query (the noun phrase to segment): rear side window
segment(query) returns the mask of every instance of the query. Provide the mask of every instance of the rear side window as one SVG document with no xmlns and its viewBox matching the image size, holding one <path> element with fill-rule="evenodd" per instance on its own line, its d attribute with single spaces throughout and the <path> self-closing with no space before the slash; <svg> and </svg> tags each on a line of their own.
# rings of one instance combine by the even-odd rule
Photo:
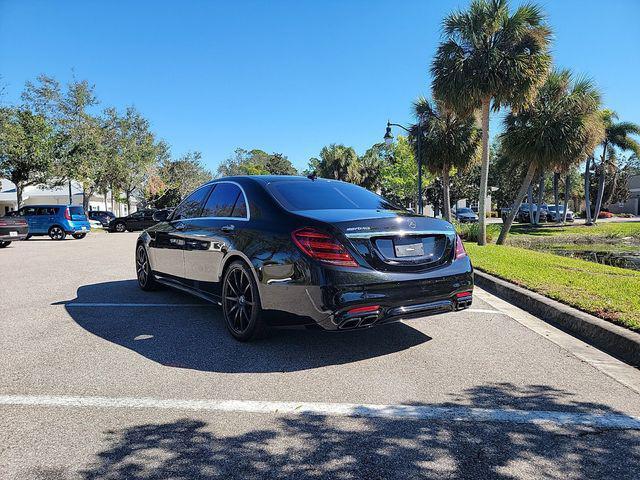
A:
<svg viewBox="0 0 640 480">
<path fill-rule="evenodd" d="M 69 209 L 71 215 L 75 215 L 80 216 L 85 215 L 85 211 L 84 211 L 83 207 L 77 206 L 70 206 Z"/>
<path fill-rule="evenodd" d="M 210 186 L 205 186 L 196 190 L 187 197 L 176 209 L 171 219 L 174 220 L 192 218 L 200 216 L 200 211 L 203 203 L 207 195 L 210 190 Z"/>
<path fill-rule="evenodd" d="M 348 183 L 318 180 L 314 181 L 300 180 L 302 181 L 280 181 L 269 184 L 268 190 L 287 210 L 294 211 L 336 209 L 382 209 L 397 210 L 400 209 L 383 198 L 363 188 Z"/>
<path fill-rule="evenodd" d="M 218 183 L 207 200 L 202 212 L 202 217 L 221 217 L 246 218 L 247 212 L 245 200 L 241 190 L 237 185 L 230 183 Z"/>
</svg>

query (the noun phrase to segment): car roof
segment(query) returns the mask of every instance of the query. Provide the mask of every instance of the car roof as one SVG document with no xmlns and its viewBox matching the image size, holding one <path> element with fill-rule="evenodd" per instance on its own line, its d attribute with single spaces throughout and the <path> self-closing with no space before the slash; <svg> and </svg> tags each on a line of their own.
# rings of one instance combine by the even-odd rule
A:
<svg viewBox="0 0 640 480">
<path fill-rule="evenodd" d="M 232 181 L 241 183 L 247 180 L 254 181 L 266 185 L 270 183 L 279 182 L 302 181 L 313 182 L 319 180 L 330 182 L 346 183 L 339 180 L 322 178 L 318 177 L 314 180 L 312 180 L 305 176 L 301 175 L 240 175 L 238 176 L 233 176 L 217 178 L 207 183 L 211 184 L 222 181 Z"/>
<path fill-rule="evenodd" d="M 39 208 L 43 207 L 47 208 L 60 207 L 72 207 L 70 206 L 78 207 L 82 207 L 79 205 L 72 205 L 52 204 L 31 204 L 27 205 L 23 205 L 21 208 L 31 207 L 35 207 Z"/>
</svg>

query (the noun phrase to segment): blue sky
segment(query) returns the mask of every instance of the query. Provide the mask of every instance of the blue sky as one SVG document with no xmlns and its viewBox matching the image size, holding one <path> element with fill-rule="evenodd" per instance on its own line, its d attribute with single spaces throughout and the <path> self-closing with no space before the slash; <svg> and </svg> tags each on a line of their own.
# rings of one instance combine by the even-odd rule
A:
<svg viewBox="0 0 640 480">
<path fill-rule="evenodd" d="M 466 1 L 179 1 L 58 1 L 0 0 L 0 74 L 6 88 L 5 103 L 17 101 L 25 81 L 45 72 L 65 82 L 74 74 L 94 83 L 103 107 L 135 105 L 151 122 L 156 133 L 170 143 L 175 157 L 190 150 L 200 150 L 208 166 L 213 169 L 239 146 L 284 153 L 300 168 L 325 145 L 334 142 L 353 146 L 360 154 L 383 136 L 386 120 L 409 123 L 411 102 L 417 95 L 429 93 L 429 64 L 439 42 L 441 20 L 450 10 L 468 5 Z M 603 90 L 606 104 L 618 112 L 622 119 L 640 122 L 640 1 L 548 0 L 541 3 L 555 32 L 553 51 L 555 63 L 591 77 Z M 492 122 L 494 133 L 499 127 L 499 121 Z"/>
</svg>

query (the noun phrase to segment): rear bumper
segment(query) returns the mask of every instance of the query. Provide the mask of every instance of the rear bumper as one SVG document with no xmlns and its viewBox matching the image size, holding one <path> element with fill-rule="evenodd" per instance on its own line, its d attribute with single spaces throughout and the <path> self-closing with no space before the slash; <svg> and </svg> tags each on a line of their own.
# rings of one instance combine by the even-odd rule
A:
<svg viewBox="0 0 640 480">
<path fill-rule="evenodd" d="M 11 225 L 0 227 L 0 241 L 17 241 L 22 240 L 26 238 L 28 234 L 28 226 L 18 226 Z M 12 235 L 11 232 L 16 232 L 16 234 Z"/>
<path fill-rule="evenodd" d="M 89 233 L 91 230 L 91 226 L 89 222 L 71 222 L 65 225 L 65 229 L 66 233 L 70 234 L 79 233 Z M 84 231 L 83 229 L 84 226 Z"/>
<path fill-rule="evenodd" d="M 384 275 L 384 281 L 373 282 L 365 275 L 361 275 L 362 283 L 357 282 L 359 275 L 355 273 L 351 274 L 353 283 L 342 285 L 333 278 L 322 286 L 281 284 L 268 286 L 260 284 L 261 296 L 267 321 L 273 325 L 305 325 L 318 326 L 326 330 L 343 330 L 359 328 L 365 328 L 411 318 L 458 310 L 470 306 L 472 301 L 473 279 L 472 267 L 467 257 L 446 267 L 426 273 L 409 275 Z M 377 307 L 374 311 L 352 312 L 359 307 Z M 458 294 L 466 296 L 458 298 Z"/>
</svg>

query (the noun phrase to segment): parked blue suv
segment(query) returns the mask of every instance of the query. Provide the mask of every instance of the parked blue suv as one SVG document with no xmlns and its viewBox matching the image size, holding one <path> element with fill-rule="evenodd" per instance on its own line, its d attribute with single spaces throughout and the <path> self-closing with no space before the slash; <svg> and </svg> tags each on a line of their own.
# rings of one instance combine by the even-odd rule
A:
<svg viewBox="0 0 640 480">
<path fill-rule="evenodd" d="M 27 220 L 29 227 L 29 237 L 39 235 L 48 235 L 54 240 L 64 240 L 67 234 L 71 234 L 75 239 L 83 239 L 90 230 L 90 224 L 87 218 L 84 210 L 82 206 L 52 205 L 29 205 L 21 208 L 16 212 L 10 212 L 15 216 L 22 216 Z"/>
</svg>

